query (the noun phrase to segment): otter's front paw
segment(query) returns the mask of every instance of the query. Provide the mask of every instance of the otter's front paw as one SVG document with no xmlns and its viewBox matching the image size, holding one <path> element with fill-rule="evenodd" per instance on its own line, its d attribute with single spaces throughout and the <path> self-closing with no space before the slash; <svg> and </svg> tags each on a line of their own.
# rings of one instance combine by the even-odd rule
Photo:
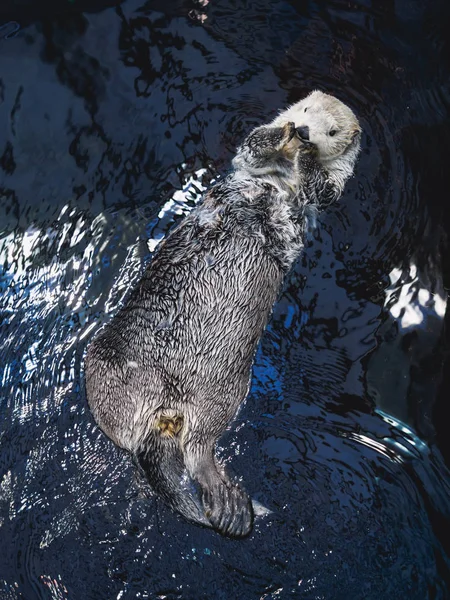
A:
<svg viewBox="0 0 450 600">
<path fill-rule="evenodd" d="M 301 154 L 310 156 L 314 158 L 318 158 L 319 153 L 316 145 L 309 141 L 299 138 L 301 143 L 300 144 L 299 151 Z"/>
<path fill-rule="evenodd" d="M 211 523 L 212 527 L 223 535 L 233 537 L 244 537 L 251 532 L 253 524 L 253 509 L 251 501 L 245 492 L 236 485 L 229 482 L 225 483 L 221 481 L 219 485 L 218 481 L 213 487 L 203 488 L 202 502 L 205 510 L 205 515 Z"/>
<path fill-rule="evenodd" d="M 267 158 L 271 157 L 276 153 L 282 151 L 296 135 L 295 124 L 292 122 L 288 122 L 282 126 L 278 127 L 261 126 L 255 129 L 247 138 L 242 146 L 241 151 L 247 151 L 251 156 Z"/>
<path fill-rule="evenodd" d="M 295 122 L 287 122 L 284 126 L 280 128 L 282 133 L 282 138 L 279 147 L 279 149 L 281 149 L 286 145 L 293 139 L 296 134 Z"/>
</svg>

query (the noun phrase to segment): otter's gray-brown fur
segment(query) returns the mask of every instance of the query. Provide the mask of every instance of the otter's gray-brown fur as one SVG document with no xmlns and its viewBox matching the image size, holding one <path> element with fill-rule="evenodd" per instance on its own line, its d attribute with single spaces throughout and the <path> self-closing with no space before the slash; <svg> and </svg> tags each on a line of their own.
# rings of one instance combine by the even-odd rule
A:
<svg viewBox="0 0 450 600">
<path fill-rule="evenodd" d="M 95 338 L 88 348 L 85 369 L 88 402 L 98 425 L 115 443 L 135 456 L 154 489 L 174 508 L 190 520 L 212 527 L 224 535 L 243 537 L 251 531 L 253 518 L 252 504 L 246 493 L 230 479 L 215 458 L 215 445 L 248 393 L 254 354 L 285 276 L 303 246 L 308 214 L 340 196 L 345 181 L 352 173 L 359 149 L 360 128 L 354 114 L 336 98 L 314 91 L 305 99 L 279 115 L 273 123 L 254 129 L 238 150 L 233 162 L 234 171 L 207 192 L 202 203 L 173 230 L 161 245 L 125 304 L 111 321 Z"/>
</svg>

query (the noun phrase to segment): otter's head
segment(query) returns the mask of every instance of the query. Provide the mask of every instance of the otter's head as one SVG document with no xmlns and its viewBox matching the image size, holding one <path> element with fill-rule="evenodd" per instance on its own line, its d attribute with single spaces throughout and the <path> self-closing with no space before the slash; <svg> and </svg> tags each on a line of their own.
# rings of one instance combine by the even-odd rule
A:
<svg viewBox="0 0 450 600">
<path fill-rule="evenodd" d="M 307 97 L 293 105 L 283 112 L 273 121 L 272 125 L 280 126 L 287 122 L 294 122 L 299 137 L 316 145 L 319 153 L 319 160 L 325 164 L 339 158 L 351 149 L 353 153 L 358 154 L 360 145 L 361 128 L 355 115 L 351 109 L 338 99 L 320 91 L 312 91 Z M 294 145 L 291 150 L 295 150 Z"/>
</svg>

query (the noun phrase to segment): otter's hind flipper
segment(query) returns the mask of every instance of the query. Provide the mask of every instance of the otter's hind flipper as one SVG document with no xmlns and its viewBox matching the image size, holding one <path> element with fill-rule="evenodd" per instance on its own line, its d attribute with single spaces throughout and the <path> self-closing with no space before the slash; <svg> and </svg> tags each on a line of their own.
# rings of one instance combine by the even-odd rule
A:
<svg viewBox="0 0 450 600">
<path fill-rule="evenodd" d="M 181 432 L 183 428 L 183 416 L 160 416 L 147 437 L 142 449 L 135 454 L 139 468 L 143 470 L 146 478 L 155 492 L 171 507 L 187 519 L 201 525 L 213 528 L 223 535 L 233 537 L 244 537 L 251 532 L 254 514 L 250 498 L 238 485 L 230 481 L 226 473 L 217 467 L 211 447 L 205 448 L 200 443 L 189 449 L 181 445 Z"/>
<path fill-rule="evenodd" d="M 161 428 L 155 429 L 150 433 L 146 440 L 145 448 L 138 452 L 135 457 L 139 466 L 143 471 L 149 483 L 155 492 L 172 508 L 189 520 L 208 527 L 213 527 L 206 516 L 200 498 L 200 492 L 197 485 L 190 477 L 185 467 L 184 460 L 178 437 L 170 433 L 171 424 L 163 423 Z"/>
<path fill-rule="evenodd" d="M 185 454 L 187 467 L 193 480 L 201 486 L 201 498 L 205 513 L 214 529 L 226 536 L 242 538 L 250 534 L 253 526 L 254 514 L 252 503 L 245 491 L 237 484 L 231 481 L 226 472 L 217 465 L 213 453 L 213 448 L 197 445 L 186 450 Z"/>
</svg>

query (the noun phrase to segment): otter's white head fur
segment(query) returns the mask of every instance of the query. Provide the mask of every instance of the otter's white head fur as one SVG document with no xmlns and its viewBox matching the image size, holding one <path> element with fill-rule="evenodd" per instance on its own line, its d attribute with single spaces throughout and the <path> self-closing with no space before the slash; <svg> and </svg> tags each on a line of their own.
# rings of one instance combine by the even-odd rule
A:
<svg viewBox="0 0 450 600">
<path fill-rule="evenodd" d="M 278 127 L 293 121 L 300 137 L 312 143 L 318 148 L 319 160 L 326 168 L 333 168 L 332 163 L 349 150 L 358 153 L 360 145 L 361 128 L 355 115 L 351 109 L 335 97 L 316 90 L 303 99 L 282 112 L 271 124 Z M 296 150 L 294 141 L 292 151 Z"/>
<path fill-rule="evenodd" d="M 317 193 L 311 194 L 307 187 L 311 185 L 312 173 L 310 169 L 304 170 L 299 160 L 308 146 L 313 146 L 315 158 L 323 170 L 317 169 L 316 186 L 322 190 L 321 178 L 326 177 L 327 189 L 323 188 L 325 202 L 333 201 L 341 195 L 347 180 L 352 175 L 360 149 L 361 128 L 355 115 L 351 109 L 335 97 L 316 90 L 300 101 L 281 112 L 271 123 L 255 128 L 238 149 L 233 161 L 235 181 L 250 180 L 256 184 L 266 183 L 276 188 L 283 197 L 297 199 L 301 197 L 305 203 L 317 201 Z"/>
<path fill-rule="evenodd" d="M 282 112 L 272 121 L 271 126 L 279 127 L 288 122 L 294 122 L 298 135 L 283 149 L 287 158 L 294 158 L 300 142 L 298 136 L 314 144 L 318 150 L 318 160 L 326 170 L 329 178 L 341 193 L 348 178 L 352 176 L 357 159 L 360 151 L 361 127 L 353 111 L 346 105 L 335 97 L 317 90 L 315 90 L 302 100 L 291 106 Z"/>
</svg>

